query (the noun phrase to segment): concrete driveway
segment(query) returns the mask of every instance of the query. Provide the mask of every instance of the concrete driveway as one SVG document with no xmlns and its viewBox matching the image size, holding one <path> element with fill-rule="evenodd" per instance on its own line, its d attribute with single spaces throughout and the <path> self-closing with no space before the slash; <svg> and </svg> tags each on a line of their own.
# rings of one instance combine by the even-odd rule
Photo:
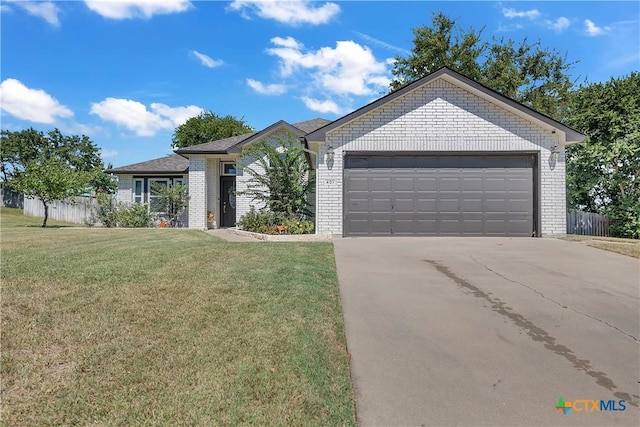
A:
<svg viewBox="0 0 640 427">
<path fill-rule="evenodd" d="M 639 425 L 640 383 L 640 260 L 557 239 L 457 238 L 346 238 L 334 240 L 336 257 L 355 392 L 359 425 L 513 425 L 598 425 Z M 593 403 L 580 403 L 565 415 L 554 408 L 561 396 L 565 401 L 588 400 L 614 400 L 618 410 L 623 399 L 626 411 L 592 411 Z"/>
</svg>

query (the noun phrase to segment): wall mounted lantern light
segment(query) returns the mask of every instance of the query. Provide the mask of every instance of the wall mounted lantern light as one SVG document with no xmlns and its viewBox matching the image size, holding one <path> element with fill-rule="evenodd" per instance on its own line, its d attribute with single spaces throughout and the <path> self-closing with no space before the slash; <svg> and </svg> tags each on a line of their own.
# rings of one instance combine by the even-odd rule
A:
<svg viewBox="0 0 640 427">
<path fill-rule="evenodd" d="M 335 153 L 334 149 L 332 145 L 329 145 L 328 148 L 326 155 L 326 163 L 330 164 L 333 163 L 334 159 Z"/>
<path fill-rule="evenodd" d="M 550 151 L 550 160 L 551 162 L 555 162 L 560 152 L 560 151 L 559 147 L 557 143 L 555 143 L 551 146 Z"/>
</svg>

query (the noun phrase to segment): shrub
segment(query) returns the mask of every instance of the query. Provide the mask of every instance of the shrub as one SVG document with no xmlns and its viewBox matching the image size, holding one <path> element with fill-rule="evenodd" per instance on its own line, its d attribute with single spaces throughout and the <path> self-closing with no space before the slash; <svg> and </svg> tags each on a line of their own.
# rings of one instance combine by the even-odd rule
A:
<svg viewBox="0 0 640 427">
<path fill-rule="evenodd" d="M 240 218 L 238 224 L 242 230 L 265 234 L 276 234 L 276 218 L 273 213 L 265 209 L 263 209 L 256 211 L 252 205 L 249 212 Z"/>
<path fill-rule="evenodd" d="M 277 226 L 284 226 L 285 234 L 311 234 L 314 230 L 314 224 L 312 221 L 298 218 L 294 216 L 290 216 L 284 218 L 271 212 L 266 209 L 262 209 L 257 211 L 252 206 L 250 211 L 241 218 L 238 224 L 243 230 L 265 234 L 277 234 L 278 231 Z"/>
<path fill-rule="evenodd" d="M 152 214 L 148 211 L 146 206 L 141 204 L 136 204 L 126 205 L 121 202 L 118 206 L 118 219 L 119 217 L 118 225 L 122 227 L 136 228 L 149 227 L 152 221 Z"/>
<path fill-rule="evenodd" d="M 283 220 L 281 225 L 285 226 L 285 234 L 312 234 L 314 230 L 314 222 L 307 220 L 302 220 L 294 217 L 290 217 L 290 218 Z"/>
<path fill-rule="evenodd" d="M 279 216 L 285 218 L 296 216 L 302 218 L 311 217 L 312 213 L 309 209 L 309 197 L 315 186 L 315 179 L 311 173 L 311 169 L 299 140 L 289 131 L 287 134 L 279 138 L 277 143 L 261 140 L 247 146 L 243 149 L 243 161 L 252 163 L 254 167 L 246 167 L 245 171 L 250 177 L 246 190 L 237 193 L 240 195 L 249 196 L 255 201 L 264 203 L 264 207 Z"/>
<path fill-rule="evenodd" d="M 98 193 L 96 198 L 97 204 L 94 208 L 89 218 L 86 222 L 86 224 L 92 226 L 99 222 L 104 227 L 116 227 L 118 223 L 118 207 L 113 196 L 113 195 L 105 193 Z"/>
</svg>

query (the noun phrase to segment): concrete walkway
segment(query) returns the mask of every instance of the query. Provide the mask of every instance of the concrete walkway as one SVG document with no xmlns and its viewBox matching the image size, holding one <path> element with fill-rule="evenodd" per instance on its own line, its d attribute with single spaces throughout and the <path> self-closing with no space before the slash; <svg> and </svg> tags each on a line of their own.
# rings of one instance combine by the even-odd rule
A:
<svg viewBox="0 0 640 427">
<path fill-rule="evenodd" d="M 234 242 L 261 242 L 263 241 L 246 235 L 240 235 L 235 233 L 228 229 L 224 228 L 215 229 L 207 230 L 206 232 L 227 241 Z"/>
<path fill-rule="evenodd" d="M 640 260 L 556 239 L 450 238 L 346 238 L 334 240 L 337 267 L 359 426 L 427 425 L 432 426 L 473 426 L 638 425 L 639 408 Z M 600 400 L 615 402 L 616 411 L 573 410 L 566 414 L 554 408 L 561 396 L 565 401 Z"/>
</svg>

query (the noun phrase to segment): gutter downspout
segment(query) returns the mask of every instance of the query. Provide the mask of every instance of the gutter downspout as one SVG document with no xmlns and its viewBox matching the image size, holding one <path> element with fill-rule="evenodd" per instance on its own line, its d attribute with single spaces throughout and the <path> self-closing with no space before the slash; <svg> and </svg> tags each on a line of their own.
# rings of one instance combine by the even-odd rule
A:
<svg viewBox="0 0 640 427">
<path fill-rule="evenodd" d="M 318 194 L 319 196 L 318 187 L 318 179 L 319 157 L 319 153 L 313 151 L 308 148 L 308 143 L 305 136 L 299 137 L 299 139 L 302 144 L 302 150 L 307 153 L 311 154 L 315 156 L 315 177 L 316 181 L 315 198 L 315 206 L 314 225 L 315 227 L 314 234 L 318 234 Z"/>
</svg>

